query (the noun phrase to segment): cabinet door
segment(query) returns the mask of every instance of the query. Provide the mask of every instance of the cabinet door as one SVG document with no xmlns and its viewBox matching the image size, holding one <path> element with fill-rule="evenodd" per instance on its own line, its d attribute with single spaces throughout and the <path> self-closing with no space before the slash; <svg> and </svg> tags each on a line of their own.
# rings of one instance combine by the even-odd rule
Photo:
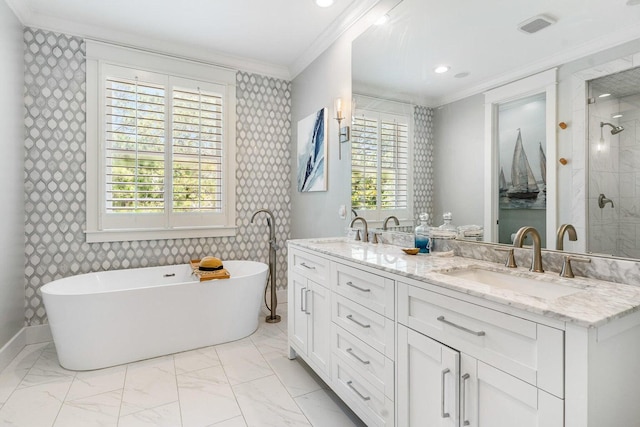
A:
<svg viewBox="0 0 640 427">
<path fill-rule="evenodd" d="M 288 313 L 289 319 L 288 327 L 289 336 L 291 343 L 298 347 L 297 351 L 301 351 L 306 355 L 308 336 L 308 323 L 309 311 L 307 306 L 308 300 L 308 290 L 307 279 L 295 273 L 290 272 L 289 286 L 291 286 L 293 291 L 291 296 L 293 300 L 289 302 L 292 306 Z"/>
<path fill-rule="evenodd" d="M 563 404 L 562 400 L 504 372 L 462 353 L 461 362 L 460 392 L 461 396 L 460 407 L 460 426 L 481 427 L 489 426 L 498 427 L 562 427 L 564 415 Z"/>
<path fill-rule="evenodd" d="M 459 420 L 459 353 L 437 342 L 402 325 L 398 325 L 398 386 L 397 395 L 398 425 L 405 427 L 427 426 L 432 427 L 457 427 Z"/>
<path fill-rule="evenodd" d="M 310 292 L 305 291 L 306 295 L 306 311 L 310 313 L 308 333 L 308 338 L 307 353 L 309 357 L 324 373 L 329 374 L 330 339 L 331 327 L 331 315 L 330 290 L 309 280 L 307 282 Z"/>
</svg>

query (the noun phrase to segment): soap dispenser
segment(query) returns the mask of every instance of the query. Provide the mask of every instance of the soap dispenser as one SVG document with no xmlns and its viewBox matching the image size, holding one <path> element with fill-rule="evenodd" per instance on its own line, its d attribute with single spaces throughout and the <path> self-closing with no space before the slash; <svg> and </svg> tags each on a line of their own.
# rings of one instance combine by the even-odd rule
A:
<svg viewBox="0 0 640 427">
<path fill-rule="evenodd" d="M 429 253 L 430 247 L 430 228 L 428 224 L 429 215 L 427 213 L 423 213 L 419 215 L 420 225 L 415 228 L 415 247 L 418 248 L 420 253 Z"/>
</svg>

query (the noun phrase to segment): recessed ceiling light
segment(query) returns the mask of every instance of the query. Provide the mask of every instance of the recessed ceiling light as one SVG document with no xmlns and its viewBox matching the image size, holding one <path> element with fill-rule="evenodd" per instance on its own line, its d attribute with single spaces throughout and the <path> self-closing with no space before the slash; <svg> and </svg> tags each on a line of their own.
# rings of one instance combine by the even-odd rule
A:
<svg viewBox="0 0 640 427">
<path fill-rule="evenodd" d="M 320 7 L 327 7 L 331 6 L 334 2 L 334 0 L 315 0 L 315 3 Z"/>
<path fill-rule="evenodd" d="M 434 72 L 440 74 L 445 73 L 450 70 L 450 66 L 444 65 L 438 65 L 434 70 Z"/>
<path fill-rule="evenodd" d="M 390 18 L 388 14 L 384 14 L 386 15 L 382 15 L 375 23 L 375 25 L 382 25 L 386 24 L 389 20 Z"/>
<path fill-rule="evenodd" d="M 626 5 L 631 6 L 633 6 L 640 5 L 640 0 L 627 0 Z"/>
<path fill-rule="evenodd" d="M 453 76 L 456 78 L 464 78 L 470 75 L 470 73 L 468 72 L 463 72 L 459 73 Z"/>
<path fill-rule="evenodd" d="M 599 94 L 599 98 L 604 98 L 612 95 L 609 93 L 604 93 L 600 95 Z"/>
<path fill-rule="evenodd" d="M 623 114 L 619 113 L 615 113 L 617 114 L 613 114 L 612 117 L 613 118 L 618 118 L 623 117 Z"/>
</svg>

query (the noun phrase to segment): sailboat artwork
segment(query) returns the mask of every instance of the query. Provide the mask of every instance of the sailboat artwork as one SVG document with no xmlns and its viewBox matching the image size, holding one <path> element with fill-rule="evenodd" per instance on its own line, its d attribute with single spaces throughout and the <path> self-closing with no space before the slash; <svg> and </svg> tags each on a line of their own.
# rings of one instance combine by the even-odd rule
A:
<svg viewBox="0 0 640 427">
<path fill-rule="evenodd" d="M 502 208 L 513 209 L 544 209 L 546 206 L 546 157 L 542 146 L 542 142 L 539 143 L 538 151 L 540 176 L 541 180 L 537 180 L 532 169 L 523 144 L 521 130 L 518 129 L 511 165 L 510 181 L 507 180 L 505 174 L 503 165 L 501 166 L 499 178 L 500 204 Z"/>
<path fill-rule="evenodd" d="M 521 133 L 519 129 L 514 151 L 511 172 L 511 185 L 507 191 L 507 196 L 511 198 L 526 199 L 535 199 L 540 191 L 532 171 L 522 144 Z"/>
</svg>

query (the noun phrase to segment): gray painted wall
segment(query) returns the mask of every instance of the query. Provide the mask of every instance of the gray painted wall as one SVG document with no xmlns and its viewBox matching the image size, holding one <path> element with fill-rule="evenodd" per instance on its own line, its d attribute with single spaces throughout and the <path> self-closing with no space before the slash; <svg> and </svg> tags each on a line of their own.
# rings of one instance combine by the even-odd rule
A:
<svg viewBox="0 0 640 427">
<path fill-rule="evenodd" d="M 343 115 L 350 118 L 351 82 L 351 40 L 343 36 L 292 81 L 292 124 L 291 157 L 291 173 L 290 177 L 292 206 L 291 217 L 291 238 L 322 237 L 344 235 L 350 213 L 345 220 L 339 218 L 338 211 L 340 205 L 345 205 L 348 212 L 350 205 L 350 143 L 342 144 L 342 159 L 338 160 L 338 124 L 335 119 L 334 98 L 341 97 L 346 107 Z M 326 192 L 299 192 L 296 185 L 297 163 L 297 122 L 324 107 L 328 107 L 329 114 L 327 139 L 328 147 L 328 161 L 325 165 L 328 181 Z M 348 120 L 343 120 L 342 126 L 348 125 Z"/>
<path fill-rule="evenodd" d="M 40 287 L 47 282 L 63 277 L 96 271 L 184 263 L 191 259 L 213 254 L 222 259 L 246 259 L 268 262 L 268 231 L 264 217 L 258 217 L 255 224 L 250 224 L 251 213 L 260 208 L 270 208 L 276 216 L 276 239 L 282 243 L 289 237 L 290 200 L 289 191 L 290 160 L 289 151 L 291 120 L 291 82 L 242 72 L 237 73 L 236 206 L 238 231 L 236 237 L 137 241 L 86 244 L 83 231 L 85 220 L 85 65 L 83 40 L 72 36 L 28 28 L 24 32 L 25 95 L 24 99 L 26 135 L 24 142 L 25 167 L 23 172 L 20 158 L 20 172 L 15 180 L 21 199 L 15 206 L 25 206 L 26 230 L 23 234 L 23 217 L 20 211 L 20 243 L 25 239 L 27 247 L 13 250 L 20 252 L 20 276 L 24 277 L 24 290 L 20 288 L 20 314 L 29 326 L 46 323 L 46 312 L 41 300 Z M 282 245 L 277 257 L 277 285 L 280 290 L 286 288 L 286 246 Z M 15 61 L 22 75 L 22 43 Z M 22 186 L 23 173 L 26 193 L 22 201 Z M 23 270 L 22 253 L 26 254 L 26 264 Z M 22 96 L 14 102 L 22 107 Z M 21 127 L 18 141 L 24 140 Z M 3 163 L 7 157 L 4 152 L 0 159 Z M 6 174 L 9 168 L 3 168 L 1 173 Z"/>
<path fill-rule="evenodd" d="M 483 225 L 484 211 L 484 97 L 481 93 L 435 109 L 434 124 L 434 215 L 431 225 L 438 226 L 443 223 L 442 214 L 448 211 L 452 212 L 454 225 L 474 224 Z"/>
<path fill-rule="evenodd" d="M 24 325 L 24 289 L 23 285 L 24 265 L 24 228 L 23 151 L 24 129 L 22 124 L 23 112 L 23 81 L 24 77 L 23 62 L 22 25 L 4 1 L 0 1 L 0 76 L 0 128 L 2 132 L 0 163 L 0 180 L 3 184 L 3 201 L 0 207 L 0 348 L 8 342 Z"/>
</svg>

